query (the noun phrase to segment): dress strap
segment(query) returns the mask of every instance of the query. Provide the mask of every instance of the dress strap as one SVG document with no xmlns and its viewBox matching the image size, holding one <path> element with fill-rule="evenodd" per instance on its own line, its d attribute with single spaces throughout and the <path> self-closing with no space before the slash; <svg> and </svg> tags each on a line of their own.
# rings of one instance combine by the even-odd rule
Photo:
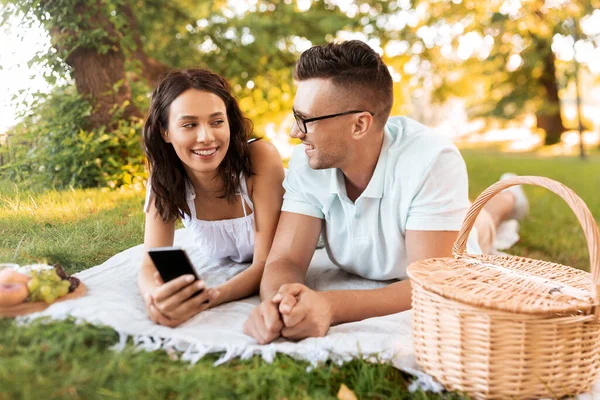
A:
<svg viewBox="0 0 600 400">
<path fill-rule="evenodd" d="M 254 226 L 252 220 L 248 216 L 245 205 L 247 203 L 250 209 L 254 212 L 253 204 L 248 195 L 246 180 L 244 174 L 240 174 L 240 188 L 239 192 L 241 199 L 242 206 L 244 214 L 245 225 L 248 232 L 253 232 Z"/>
<path fill-rule="evenodd" d="M 245 201 L 248 205 L 251 210 L 254 211 L 253 203 L 249 197 L 247 185 L 246 180 L 244 174 L 240 174 L 240 186 L 239 191 L 242 198 L 242 202 Z M 244 206 L 244 211 L 246 216 L 245 208 Z"/>
<path fill-rule="evenodd" d="M 247 213 L 245 205 L 244 195 L 245 194 L 240 191 L 239 193 L 241 200 L 241 202 L 244 214 L 244 217 L 247 217 Z"/>
</svg>

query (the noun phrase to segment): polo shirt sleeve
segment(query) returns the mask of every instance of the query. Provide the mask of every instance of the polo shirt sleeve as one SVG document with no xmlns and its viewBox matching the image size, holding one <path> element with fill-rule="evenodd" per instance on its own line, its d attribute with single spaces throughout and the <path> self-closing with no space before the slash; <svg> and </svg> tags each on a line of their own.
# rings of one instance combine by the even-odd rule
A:
<svg viewBox="0 0 600 400">
<path fill-rule="evenodd" d="M 288 165 L 288 170 L 283 184 L 285 191 L 283 204 L 281 210 L 288 212 L 305 215 L 317 218 L 324 219 L 324 215 L 322 211 L 321 205 L 315 197 L 309 193 L 316 188 L 310 187 L 310 183 L 302 177 L 310 173 L 310 171 L 303 171 L 304 168 L 309 168 L 311 167 L 301 165 L 303 160 L 299 160 L 299 154 L 296 150 Z"/>
<path fill-rule="evenodd" d="M 424 174 L 416 193 L 411 202 L 407 215 L 406 230 L 459 231 L 470 204 L 468 197 L 468 177 L 465 162 L 456 148 L 446 148 L 434 159 L 429 168 Z"/>
</svg>

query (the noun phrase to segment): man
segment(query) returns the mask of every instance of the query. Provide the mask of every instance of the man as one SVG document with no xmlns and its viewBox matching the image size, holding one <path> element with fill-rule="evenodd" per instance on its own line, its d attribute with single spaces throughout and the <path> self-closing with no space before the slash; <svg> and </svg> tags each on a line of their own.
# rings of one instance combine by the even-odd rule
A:
<svg viewBox="0 0 600 400">
<path fill-rule="evenodd" d="M 281 336 L 294 340 L 325 335 L 331 325 L 399 312 L 411 308 L 411 291 L 405 270 L 410 263 L 422 259 L 451 256 L 451 249 L 469 205 L 467 171 L 462 157 L 450 140 L 431 134 L 426 127 L 405 117 L 389 118 L 393 100 L 393 83 L 388 70 L 377 53 L 359 40 L 313 47 L 302 54 L 294 72 L 298 84 L 293 110 L 296 121 L 290 135 L 303 141 L 295 150 L 284 185 L 286 191 L 278 228 L 265 268 L 260 291 L 262 303 L 254 309 L 243 330 L 263 345 Z M 316 292 L 302 285 L 321 230 L 329 257 L 340 268 L 368 279 L 379 280 L 400 280 L 381 289 Z M 488 214 L 479 228 L 493 235 L 494 221 L 505 219 L 513 209 L 516 196 L 507 192 L 490 204 L 493 214 Z M 470 241 L 470 251 L 479 250 L 475 232 Z"/>
</svg>

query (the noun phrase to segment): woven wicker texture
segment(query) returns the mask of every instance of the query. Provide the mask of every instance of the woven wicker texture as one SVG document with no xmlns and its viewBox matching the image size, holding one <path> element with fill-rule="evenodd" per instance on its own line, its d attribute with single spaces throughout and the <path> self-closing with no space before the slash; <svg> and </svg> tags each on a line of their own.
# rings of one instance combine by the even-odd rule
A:
<svg viewBox="0 0 600 400">
<path fill-rule="evenodd" d="M 423 369 L 435 377 L 449 389 L 463 391 L 476 398 L 519 398 L 560 397 L 588 391 L 600 371 L 600 324 L 598 320 L 598 275 L 600 254 L 598 226 L 584 203 L 575 193 L 558 182 L 539 177 L 516 177 L 498 182 L 483 192 L 473 204 L 466 217 L 453 250 L 455 258 L 425 260 L 412 264 L 408 269 L 413 295 L 413 335 L 416 359 Z M 547 188 L 562 197 L 575 213 L 584 230 L 588 244 L 592 274 L 558 264 L 518 257 L 483 256 L 466 254 L 466 240 L 478 214 L 488 200 L 503 189 L 518 184 L 531 184 Z"/>
<path fill-rule="evenodd" d="M 447 298 L 478 306 L 499 310 L 544 315 L 557 315 L 589 314 L 598 303 L 596 299 L 589 291 L 591 284 L 590 274 L 567 266 L 512 256 L 482 256 L 478 255 L 453 259 L 430 259 L 420 263 L 421 268 L 411 270 L 410 278 L 428 290 Z"/>
</svg>

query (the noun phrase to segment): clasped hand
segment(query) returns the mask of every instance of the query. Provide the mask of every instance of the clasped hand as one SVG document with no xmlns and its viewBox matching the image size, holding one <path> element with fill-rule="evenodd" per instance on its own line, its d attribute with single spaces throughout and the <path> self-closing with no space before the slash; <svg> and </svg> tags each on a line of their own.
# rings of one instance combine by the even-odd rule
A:
<svg viewBox="0 0 600 400">
<path fill-rule="evenodd" d="M 295 283 L 282 285 L 279 290 L 271 299 L 267 299 L 254 309 L 244 325 L 244 332 L 253 337 L 261 344 L 266 344 L 281 336 L 293 340 L 299 340 L 309 337 L 320 337 L 326 334 L 332 322 L 332 315 L 330 303 L 323 294 L 310 289 L 302 284 Z"/>
</svg>

